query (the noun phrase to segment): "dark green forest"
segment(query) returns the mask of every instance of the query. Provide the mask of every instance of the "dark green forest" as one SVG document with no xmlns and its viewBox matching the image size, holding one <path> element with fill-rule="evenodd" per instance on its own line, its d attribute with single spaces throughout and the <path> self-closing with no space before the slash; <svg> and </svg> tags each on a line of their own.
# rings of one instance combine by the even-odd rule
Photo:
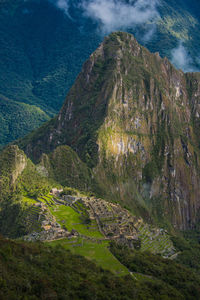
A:
<svg viewBox="0 0 200 300">
<path fill-rule="evenodd" d="M 110 272 L 98 267 L 93 263 L 80 256 L 74 255 L 60 246 L 52 247 L 39 243 L 30 243 L 11 241 L 5 239 L 1 236 L 0 241 L 0 297 L 2 300 L 13 299 L 105 299 L 121 300 L 136 299 L 200 299 L 200 277 L 191 270 L 175 262 L 147 253 L 142 254 L 136 251 L 127 250 L 115 245 L 111 245 L 111 250 L 116 256 L 121 261 L 129 267 L 131 271 L 135 271 L 134 276 L 130 275 L 122 277 L 117 277 Z"/>
</svg>

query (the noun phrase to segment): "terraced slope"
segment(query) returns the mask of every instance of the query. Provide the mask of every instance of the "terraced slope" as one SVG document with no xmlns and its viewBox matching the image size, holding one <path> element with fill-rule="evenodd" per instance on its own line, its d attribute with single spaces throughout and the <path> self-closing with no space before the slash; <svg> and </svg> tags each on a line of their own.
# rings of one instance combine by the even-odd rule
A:
<svg viewBox="0 0 200 300">
<path fill-rule="evenodd" d="M 45 205 L 43 209 L 48 210 L 52 215 L 45 214 L 43 219 L 40 217 L 40 231 L 35 230 L 23 239 L 30 241 L 42 240 L 49 243 L 53 246 L 61 245 L 65 248 L 71 250 L 72 253 L 82 255 L 89 259 L 96 261 L 98 265 L 119 275 L 124 275 L 129 273 L 127 269 L 116 260 L 109 250 L 110 242 L 114 241 L 118 244 L 134 249 L 135 248 L 142 252 L 148 250 L 153 253 L 168 257 L 175 253 L 175 249 L 167 232 L 163 230 L 144 223 L 143 220 L 131 215 L 130 213 L 118 205 L 107 202 L 101 199 L 96 199 L 88 197 L 78 196 L 63 196 L 64 198 L 47 195 L 36 199 Z M 33 216 L 30 220 L 34 219 L 35 212 L 32 207 Z M 112 235 L 110 230 L 112 226 Z"/>
</svg>

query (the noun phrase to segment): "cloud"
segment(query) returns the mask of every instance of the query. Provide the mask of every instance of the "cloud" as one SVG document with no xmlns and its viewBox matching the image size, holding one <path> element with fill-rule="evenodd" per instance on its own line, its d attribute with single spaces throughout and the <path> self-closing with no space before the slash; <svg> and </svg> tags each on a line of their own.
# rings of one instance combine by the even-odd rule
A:
<svg viewBox="0 0 200 300">
<path fill-rule="evenodd" d="M 159 16 L 157 9 L 159 2 L 158 0 L 131 0 L 127 1 L 123 0 L 82 0 L 81 6 L 84 12 L 85 16 L 91 18 L 100 24 L 101 31 L 106 34 L 113 31 L 136 27 L 138 25 L 142 25 L 149 22 L 155 21 Z M 148 29 L 147 38 L 152 35 L 155 25 L 153 27 Z"/>
<path fill-rule="evenodd" d="M 189 54 L 187 50 L 184 46 L 182 41 L 180 41 L 177 47 L 171 50 L 171 61 L 178 69 L 182 69 L 185 72 L 195 72 L 199 70 L 193 65 L 195 64 L 192 58 Z"/>
<path fill-rule="evenodd" d="M 160 0 L 94 0 L 48 0 L 51 2 L 64 12 L 71 20 L 72 18 L 69 13 L 69 8 L 73 7 L 75 9 L 81 9 L 81 12 L 84 17 L 91 19 L 95 21 L 98 27 L 99 31 L 102 35 L 108 34 L 112 31 L 133 29 L 136 35 L 138 30 L 138 38 L 145 43 L 149 41 L 156 32 L 156 20 L 159 16 L 157 9 L 158 5 L 160 4 Z"/>
<path fill-rule="evenodd" d="M 68 9 L 69 11 L 69 0 L 53 0 L 55 1 L 51 1 L 60 9 L 63 10 L 65 14 L 69 16 Z"/>
<path fill-rule="evenodd" d="M 150 24 L 147 26 L 146 26 L 144 34 L 141 39 L 144 43 L 145 43 L 151 40 L 156 31 L 157 27 L 155 23 L 154 24 Z"/>
</svg>

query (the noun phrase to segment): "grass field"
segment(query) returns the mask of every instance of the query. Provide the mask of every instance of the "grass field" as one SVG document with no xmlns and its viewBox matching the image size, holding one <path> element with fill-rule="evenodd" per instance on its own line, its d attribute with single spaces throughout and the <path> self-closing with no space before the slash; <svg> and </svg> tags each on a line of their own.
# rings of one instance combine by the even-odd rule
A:
<svg viewBox="0 0 200 300">
<path fill-rule="evenodd" d="M 103 268 L 111 271 L 120 276 L 130 274 L 127 268 L 121 264 L 109 250 L 109 242 L 99 230 L 96 220 L 92 220 L 88 223 L 83 223 L 88 217 L 87 209 L 81 202 L 77 201 L 72 207 L 55 203 L 51 195 L 45 195 L 37 199 L 47 205 L 51 213 L 59 224 L 66 227 L 68 231 L 75 230 L 79 233 L 79 237 L 61 239 L 49 242 L 52 246 L 60 245 L 69 250 L 74 254 L 81 255 L 89 259 L 94 261 Z M 162 253 L 164 254 L 169 252 L 173 246 L 167 234 L 161 234 L 157 231 L 153 232 L 148 225 L 142 224 L 138 227 L 139 231 L 139 236 L 141 240 L 141 251 L 149 250 L 153 253 Z M 31 205 L 37 202 L 33 199 L 27 197 L 23 197 L 23 201 Z M 138 280 L 146 279 L 142 274 L 132 273 L 133 277 Z M 86 216 L 86 219 L 83 217 Z M 104 220 L 111 221 L 106 219 Z"/>
<path fill-rule="evenodd" d="M 22 197 L 22 202 L 25 203 L 29 204 L 27 205 L 32 205 L 38 203 L 35 199 L 25 196 Z"/>
<path fill-rule="evenodd" d="M 86 238 L 80 237 L 72 239 L 68 239 L 56 240 L 49 243 L 53 246 L 60 245 L 69 250 L 74 254 L 81 255 L 87 258 L 96 262 L 100 266 L 105 269 L 109 270 L 116 274 L 121 275 L 119 276 L 130 274 L 126 267 L 121 264 L 113 255 L 109 250 L 109 241 L 101 241 L 104 237 L 99 231 L 96 221 L 92 220 L 91 224 L 83 224 L 80 218 L 80 214 L 72 208 L 68 206 L 60 205 L 55 205 L 50 207 L 51 213 L 55 216 L 58 223 L 65 226 L 70 232 L 73 228 L 81 235 L 88 237 L 88 239 Z M 94 240 L 89 240 L 91 238 Z"/>
<path fill-rule="evenodd" d="M 87 258 L 96 262 L 96 264 L 100 266 L 105 269 L 109 270 L 118 275 L 123 276 L 129 274 L 129 273 L 128 269 L 119 262 L 112 254 L 109 250 L 108 248 L 109 242 L 105 241 L 100 242 L 100 243 L 89 241 L 80 238 L 74 241 L 66 239 L 54 241 L 49 243 L 53 246 L 60 245 L 61 245 L 66 249 L 70 250 L 73 254 L 81 255 Z"/>
<path fill-rule="evenodd" d="M 61 205 L 59 206 L 55 206 L 50 208 L 51 212 L 56 218 L 57 222 L 61 224 L 61 225 L 65 225 L 69 232 L 73 229 L 77 231 L 82 235 L 83 235 L 97 239 L 102 239 L 103 235 L 99 232 L 97 225 L 95 231 L 95 225 L 93 222 L 91 230 L 89 224 L 83 224 L 81 219 L 80 218 L 80 214 L 76 212 L 73 208 L 67 206 Z"/>
</svg>

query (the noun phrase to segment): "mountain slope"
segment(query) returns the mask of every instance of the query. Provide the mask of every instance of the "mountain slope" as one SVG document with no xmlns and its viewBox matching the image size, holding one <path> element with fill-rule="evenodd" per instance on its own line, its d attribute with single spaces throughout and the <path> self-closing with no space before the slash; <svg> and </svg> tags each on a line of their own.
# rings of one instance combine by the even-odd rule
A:
<svg viewBox="0 0 200 300">
<path fill-rule="evenodd" d="M 49 116 L 45 113 L 39 108 L 33 105 L 29 105 L 21 102 L 16 102 L 5 97 L 0 94 L 0 147 L 27 134 L 32 130 L 37 128 L 45 121 L 49 120 Z"/>
<path fill-rule="evenodd" d="M 46 209 L 43 211 L 37 207 L 43 200 L 37 200 L 42 196 L 46 196 L 52 188 L 70 187 L 71 189 L 76 188 L 87 193 L 91 188 L 92 181 L 90 172 L 87 166 L 82 162 L 74 151 L 69 146 L 61 146 L 49 155 L 43 154 L 40 164 L 34 165 L 18 147 L 14 145 L 10 145 L 0 152 L 0 220 L 1 234 L 7 236 L 16 238 L 34 232 L 34 225 L 40 232 L 42 218 L 38 218 L 40 214 L 46 216 L 51 219 L 51 212 Z M 36 208 L 31 206 L 36 204 Z M 33 223 L 33 227 L 29 225 Z"/>
<path fill-rule="evenodd" d="M 48 242 L 53 246 L 62 246 L 75 254 L 82 255 L 91 260 L 95 260 L 98 265 L 121 276 L 129 274 L 128 269 L 121 264 L 110 252 L 109 247 L 110 242 L 113 241 L 118 244 L 124 245 L 129 248 L 135 248 L 143 252 L 148 250 L 155 254 L 159 254 L 165 257 L 170 257 L 174 255 L 176 250 L 168 232 L 154 225 L 146 223 L 141 217 L 137 217 L 116 203 L 112 203 L 96 197 L 92 194 L 86 191 L 90 189 L 92 179 L 86 166 L 77 156 L 75 152 L 67 146 L 58 147 L 50 156 L 43 155 L 40 165 L 34 165 L 17 146 L 9 146 L 0 153 L 0 231 L 5 237 L 12 238 L 20 238 L 24 240 L 33 242 L 37 241 Z M 61 182 L 63 186 L 58 183 Z"/>
<path fill-rule="evenodd" d="M 59 145 L 65 144 L 70 145 L 93 170 L 94 177 L 98 185 L 100 193 L 108 198 L 123 201 L 136 212 L 151 218 L 156 218 L 158 222 L 168 221 L 178 228 L 183 229 L 193 226 L 198 221 L 199 205 L 199 186 L 200 182 L 199 167 L 199 99 L 200 73 L 185 74 L 175 69 L 166 58 L 162 59 L 158 54 L 153 54 L 138 44 L 132 35 L 119 32 L 110 35 L 91 56 L 84 66 L 69 94 L 57 118 L 22 141 L 20 145 L 31 158 L 38 162 L 43 152 L 49 153 Z"/>
<path fill-rule="evenodd" d="M 143 268 L 147 274 L 150 272 L 155 276 L 144 276 L 137 274 L 130 276 L 119 277 L 108 271 L 98 267 L 93 263 L 80 256 L 74 255 L 67 251 L 61 247 L 52 247 L 36 243 L 15 242 L 4 239 L 0 236 L 0 269 L 2 276 L 0 280 L 1 289 L 0 294 L 1 299 L 21 298 L 36 299 L 92 299 L 130 299 L 165 299 L 198 299 L 200 294 L 199 287 L 200 280 L 198 275 L 193 273 L 191 270 L 180 265 L 173 261 L 161 259 L 159 256 L 152 256 L 147 254 L 143 256 L 132 251 L 129 255 L 131 267 Z M 152 266 L 152 258 L 156 262 Z M 8 264 L 8 260 L 12 262 Z M 125 249 L 121 249 L 121 252 Z"/>
<path fill-rule="evenodd" d="M 89 197 L 79 198 L 70 206 L 60 198 L 47 195 L 51 187 L 57 184 L 53 182 L 47 182 L 50 180 L 41 165 L 34 166 L 17 146 L 9 146 L 0 153 L 0 229 L 5 235 L 13 238 L 20 237 L 24 234 L 31 232 L 28 238 L 35 238 L 44 233 L 44 227 L 47 235 L 47 243 L 29 243 L 21 240 L 15 241 L 0 237 L 0 298 L 5 299 L 25 297 L 38 299 L 47 298 L 57 299 L 61 297 L 74 299 L 81 298 L 93 299 L 95 294 L 96 299 L 109 298 L 122 298 L 131 299 L 135 298 L 147 299 L 151 298 L 160 299 L 160 295 L 166 299 L 198 299 L 200 294 L 199 285 L 199 265 L 196 264 L 197 270 L 196 274 L 188 265 L 186 253 L 183 253 L 183 262 L 178 263 L 172 259 L 167 259 L 157 255 L 150 254 L 146 249 L 154 253 L 155 249 L 151 249 L 150 245 L 157 244 L 157 251 L 163 249 L 159 253 L 165 256 L 167 248 L 166 242 L 172 244 L 170 237 L 166 231 L 143 223 L 141 218 L 137 218 L 115 203 L 109 203 L 101 199 L 96 200 Z M 139 233 L 142 227 L 141 240 L 134 240 L 143 246 L 139 249 L 128 248 L 124 242 L 117 244 L 113 242 L 109 245 L 110 239 L 104 237 L 93 220 L 91 224 L 82 222 L 81 216 L 88 213 L 88 207 L 84 206 L 83 199 L 97 208 L 96 213 L 99 214 L 98 207 L 107 211 L 105 220 L 104 213 L 101 220 L 105 230 L 110 231 L 109 227 L 117 222 L 121 230 L 127 231 L 131 227 Z M 59 238 L 55 242 L 50 239 L 52 233 L 48 228 L 56 225 L 57 233 L 67 231 L 65 226 L 75 228 L 72 232 L 80 234 Z M 68 147 L 62 145 L 59 155 L 59 146 L 53 154 L 51 162 L 64 159 L 63 155 L 73 153 Z M 190 249 L 191 245 L 182 239 L 180 251 Z M 71 162 L 73 166 L 76 162 L 81 165 L 79 158 Z M 199 255 L 198 244 L 195 249 Z M 68 192 L 76 190 L 67 188 Z M 47 216 L 47 210 L 52 214 Z M 125 220 L 129 226 L 124 226 Z M 57 164 L 58 169 L 63 165 Z M 65 170 L 71 172 L 70 167 Z M 88 259 L 82 258 L 83 254 Z M 114 209 L 114 215 L 110 212 Z M 196 259 L 192 259 L 193 264 Z"/>
<path fill-rule="evenodd" d="M 1 121 L 4 128 L 1 133 L 0 144 L 4 145 L 11 141 L 16 139 L 19 135 L 15 133 L 15 129 L 18 125 L 23 128 L 20 133 L 20 137 L 24 135 L 39 126 L 51 116 L 52 117 L 59 110 L 67 92 L 79 71 L 83 62 L 99 43 L 94 41 L 96 38 L 91 36 L 91 42 L 85 39 L 85 35 L 81 35 L 79 31 L 79 25 L 75 24 L 53 5 L 47 1 L 4 1 L 0 3 L 0 53 L 1 57 L 0 68 L 0 92 L 5 98 L 12 99 L 12 104 L 23 112 L 24 108 L 28 112 L 23 115 L 26 124 L 31 123 L 27 126 L 23 126 L 20 114 L 16 114 L 13 109 L 10 117 L 15 120 L 15 128 L 11 127 L 7 130 L 7 123 L 4 119 L 5 113 L 1 106 L 0 114 L 4 116 Z M 34 114 L 38 114 L 39 109 L 43 111 L 45 117 L 37 116 L 37 121 L 33 122 L 32 117 L 33 105 L 36 106 Z M 32 106 L 22 106 L 22 103 L 28 104 Z M 89 46 L 93 41 L 96 46 Z"/>
<path fill-rule="evenodd" d="M 77 24 L 65 16 L 65 14 L 48 1 L 39 1 L 31 0 L 25 2 L 21 0 L 15 1 L 1 1 L 0 12 L 0 16 L 1 24 L 0 28 L 1 36 L 1 74 L 0 79 L 1 93 L 5 96 L 13 100 L 36 105 L 43 109 L 47 113 L 51 115 L 59 110 L 67 91 L 78 73 L 82 63 L 93 49 L 90 51 L 90 41 L 85 39 L 85 35 L 81 35 L 79 29 L 79 24 Z M 94 39 L 95 47 L 97 42 Z"/>
</svg>

